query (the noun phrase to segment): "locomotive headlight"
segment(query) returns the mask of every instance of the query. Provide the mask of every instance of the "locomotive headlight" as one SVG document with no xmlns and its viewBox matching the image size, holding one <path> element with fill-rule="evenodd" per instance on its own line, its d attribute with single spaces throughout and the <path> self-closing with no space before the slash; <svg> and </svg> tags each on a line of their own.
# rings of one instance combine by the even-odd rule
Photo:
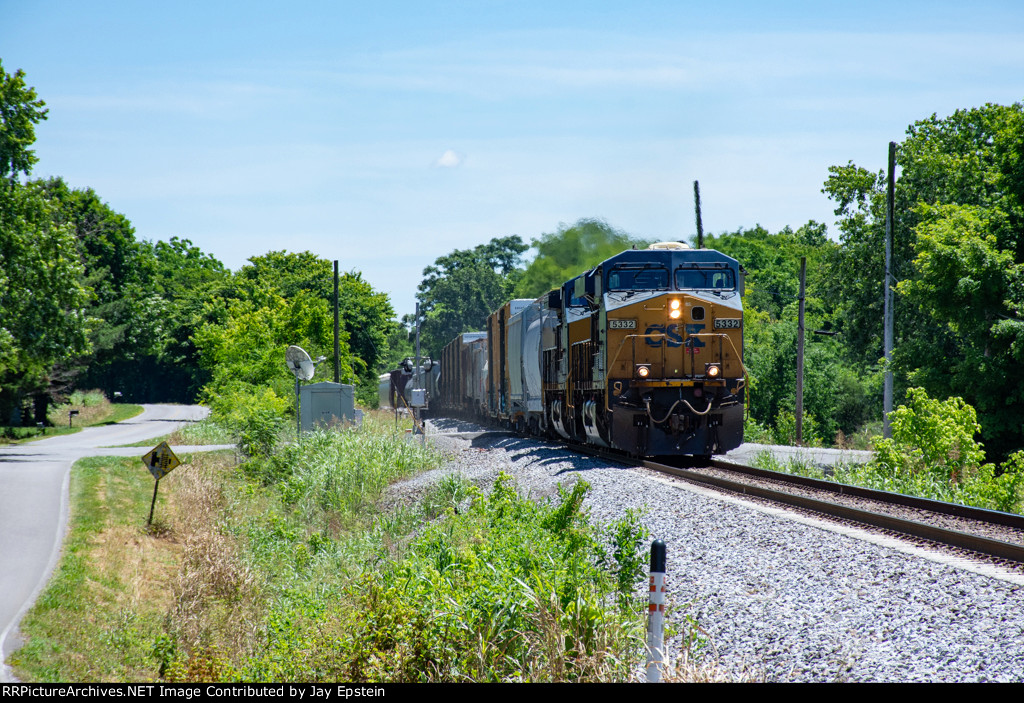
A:
<svg viewBox="0 0 1024 703">
<path fill-rule="evenodd" d="M 669 317 L 672 319 L 679 319 L 681 316 L 681 303 L 679 299 L 674 299 L 670 301 L 670 308 Z"/>
<path fill-rule="evenodd" d="M 716 363 L 709 363 L 705 365 L 705 374 L 707 378 L 712 379 L 718 379 L 721 375 L 721 366 Z"/>
<path fill-rule="evenodd" d="M 670 311 L 669 316 L 671 319 L 679 319 L 681 316 L 681 311 L 677 309 L 674 309 Z"/>
<path fill-rule="evenodd" d="M 679 300 L 678 299 L 674 299 L 670 301 L 670 308 L 673 310 L 679 310 L 681 306 L 681 304 Z"/>
<path fill-rule="evenodd" d="M 650 374 L 650 367 L 647 365 L 641 364 L 636 366 L 636 375 L 642 379 L 646 379 Z"/>
</svg>

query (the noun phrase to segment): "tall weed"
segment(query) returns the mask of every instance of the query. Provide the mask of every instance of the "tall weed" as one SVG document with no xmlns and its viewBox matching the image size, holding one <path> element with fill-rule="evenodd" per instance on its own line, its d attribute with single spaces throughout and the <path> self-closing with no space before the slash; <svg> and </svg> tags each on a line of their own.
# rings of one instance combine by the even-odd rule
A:
<svg viewBox="0 0 1024 703">
<path fill-rule="evenodd" d="M 628 679 L 644 651 L 642 606 L 635 596 L 638 577 L 642 575 L 641 529 L 634 514 L 605 529 L 591 524 L 582 505 L 589 488 L 584 480 L 559 491 L 558 500 L 540 505 L 520 496 L 510 477 L 503 473 L 488 495 L 471 486 L 468 508 L 427 526 L 411 544 L 405 560 L 383 563 L 378 574 L 367 573 L 344 592 L 345 607 L 332 607 L 303 628 L 279 628 L 268 633 L 265 643 L 243 668 L 244 678 L 370 681 L 590 681 Z M 611 538 L 611 548 L 605 544 L 601 534 Z"/>
<path fill-rule="evenodd" d="M 220 517 L 206 533 L 202 547 L 187 548 L 192 580 L 179 583 L 177 605 L 167 621 L 182 621 L 154 646 L 163 652 L 165 680 L 411 681 L 619 681 L 632 679 L 644 655 L 644 605 L 637 596 L 644 572 L 646 533 L 634 512 L 607 526 L 592 523 L 585 504 L 589 486 L 583 481 L 559 489 L 555 500 L 540 504 L 523 497 L 509 476 L 502 474 L 488 493 L 454 473 L 442 478 L 420 506 L 382 515 L 376 503 L 388 482 L 437 464 L 439 456 L 390 429 L 369 424 L 369 430 L 312 433 L 270 455 L 246 460 L 229 494 L 197 485 L 210 506 L 219 504 Z M 232 565 L 217 569 L 211 562 L 219 554 Z"/>
<path fill-rule="evenodd" d="M 438 458 L 421 445 L 405 441 L 402 436 L 391 433 L 382 434 L 349 430 L 340 432 L 320 431 L 304 434 L 301 442 L 284 447 L 272 456 L 251 461 L 244 465 L 245 471 L 265 484 L 276 487 L 284 504 L 309 525 L 324 529 L 370 522 L 376 511 L 374 506 L 387 486 L 398 479 L 437 464 Z"/>
<path fill-rule="evenodd" d="M 66 402 L 49 406 L 47 417 L 50 424 L 57 427 L 72 425 L 76 427 L 83 427 L 102 421 L 112 413 L 111 405 L 103 392 L 99 390 L 80 391 L 76 390 L 70 394 Z M 76 415 L 72 418 L 69 417 L 69 411 L 75 411 Z"/>
</svg>

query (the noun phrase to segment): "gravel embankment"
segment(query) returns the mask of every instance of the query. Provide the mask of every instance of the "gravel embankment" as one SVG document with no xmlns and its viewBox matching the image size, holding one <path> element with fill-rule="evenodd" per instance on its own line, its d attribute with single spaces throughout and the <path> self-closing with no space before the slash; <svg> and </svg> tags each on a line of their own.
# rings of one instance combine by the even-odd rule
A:
<svg viewBox="0 0 1024 703">
<path fill-rule="evenodd" d="M 560 447 L 506 435 L 491 434 L 472 440 L 438 436 L 429 440 L 454 456 L 447 466 L 396 485 L 388 496 L 394 503 L 409 500 L 444 474 L 457 470 L 479 485 L 487 487 L 502 470 L 514 475 L 521 489 L 538 498 L 555 494 L 557 482 L 570 483 L 584 477 L 593 487 L 588 502 L 594 520 L 616 519 L 628 508 L 646 507 L 645 521 L 653 536 L 667 541 L 673 618 L 692 617 L 709 634 L 708 656 L 733 677 L 774 682 L 1024 682 L 1024 588 L 1018 579 L 988 576 L 827 530 L 817 525 L 780 518 L 771 511 L 677 487 L 672 480 L 589 457 L 572 454 Z M 439 419 L 437 431 L 481 429 L 468 424 Z"/>
</svg>

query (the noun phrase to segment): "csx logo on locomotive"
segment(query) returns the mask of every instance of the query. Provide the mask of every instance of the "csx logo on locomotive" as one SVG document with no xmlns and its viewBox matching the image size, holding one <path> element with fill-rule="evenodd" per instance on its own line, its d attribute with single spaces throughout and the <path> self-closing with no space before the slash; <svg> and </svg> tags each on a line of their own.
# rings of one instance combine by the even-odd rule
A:
<svg viewBox="0 0 1024 703">
<path fill-rule="evenodd" d="M 691 335 L 701 333 L 705 328 L 705 324 L 684 324 L 685 333 L 689 337 L 685 342 L 679 332 L 679 324 L 664 325 L 660 324 L 654 324 L 647 327 L 644 335 L 655 335 L 662 333 L 666 337 L 652 336 L 645 337 L 647 345 L 654 347 L 661 347 L 663 343 L 672 348 L 683 346 L 694 349 L 704 347 L 705 343 Z"/>
</svg>

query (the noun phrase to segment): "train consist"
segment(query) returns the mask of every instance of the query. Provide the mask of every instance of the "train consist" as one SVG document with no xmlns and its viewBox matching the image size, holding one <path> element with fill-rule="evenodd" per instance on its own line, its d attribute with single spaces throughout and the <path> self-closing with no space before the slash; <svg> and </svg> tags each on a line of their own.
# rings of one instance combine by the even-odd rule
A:
<svg viewBox="0 0 1024 703">
<path fill-rule="evenodd" d="M 620 253 L 536 300 L 512 300 L 489 316 L 486 330 L 461 334 L 444 348 L 439 366 L 434 362 L 427 396 L 431 414 L 469 417 L 540 435 L 616 449 L 636 456 L 690 455 L 705 456 L 726 452 L 742 444 L 746 377 L 743 362 L 742 271 L 737 261 L 714 250 L 691 249 L 680 243 L 664 243 Z"/>
</svg>

